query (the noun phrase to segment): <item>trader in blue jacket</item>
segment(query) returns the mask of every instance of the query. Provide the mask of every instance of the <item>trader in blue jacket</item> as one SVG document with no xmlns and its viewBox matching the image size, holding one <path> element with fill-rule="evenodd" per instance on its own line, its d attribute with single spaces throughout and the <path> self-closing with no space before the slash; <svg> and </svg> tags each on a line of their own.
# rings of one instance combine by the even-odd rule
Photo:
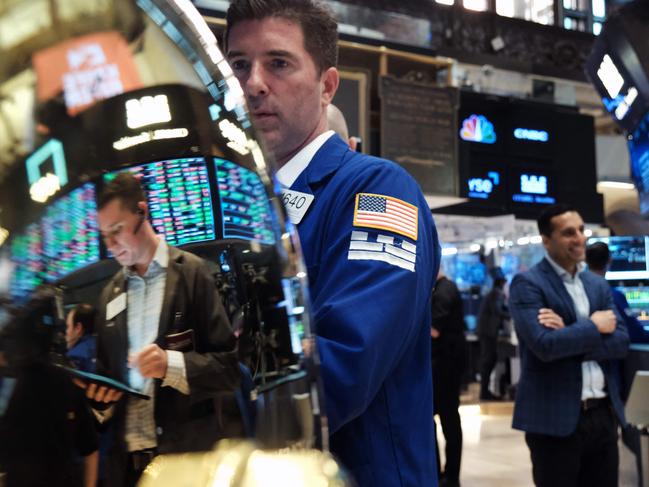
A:
<svg viewBox="0 0 649 487">
<path fill-rule="evenodd" d="M 515 276 L 510 287 L 510 310 L 519 340 L 522 370 L 515 403 L 513 427 L 526 432 L 525 439 L 531 454 L 534 481 L 537 487 L 618 486 L 618 472 L 617 425 L 625 423 L 617 379 L 612 368 L 612 360 L 624 357 L 628 348 L 628 335 L 623 323 L 615 311 L 609 287 L 604 279 L 584 269 L 585 247 L 584 223 L 576 209 L 560 204 L 547 207 L 538 218 L 538 225 L 547 254 L 543 260 L 527 272 Z"/>
<path fill-rule="evenodd" d="M 417 183 L 397 164 L 351 151 L 347 143 L 327 128 L 326 109 L 336 91 L 338 83 L 336 40 L 336 23 L 326 9 L 308 0 L 233 0 L 227 14 L 228 29 L 225 35 L 227 56 L 245 92 L 255 126 L 280 167 L 276 177 L 285 188 L 284 199 L 290 219 L 297 227 L 308 272 L 317 341 L 321 358 L 331 449 L 361 486 L 437 486 L 433 434 L 430 353 L 430 299 L 440 260 L 439 246 L 430 211 Z"/>
</svg>

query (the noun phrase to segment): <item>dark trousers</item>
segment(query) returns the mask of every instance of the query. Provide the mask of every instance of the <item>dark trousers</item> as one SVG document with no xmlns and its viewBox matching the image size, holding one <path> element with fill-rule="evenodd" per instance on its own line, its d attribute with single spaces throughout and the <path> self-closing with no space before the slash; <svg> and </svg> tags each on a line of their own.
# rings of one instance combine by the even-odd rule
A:
<svg viewBox="0 0 649 487">
<path fill-rule="evenodd" d="M 446 462 L 443 472 L 443 476 L 452 483 L 457 483 L 459 479 L 462 448 L 462 431 L 460 417 L 458 409 L 462 374 L 463 370 L 463 358 L 462 361 L 442 362 L 435 362 L 433 368 L 434 409 L 439 418 L 445 441 L 445 450 Z M 442 472 L 440 468 L 440 461 L 438 448 L 436 448 L 438 472 Z"/>
<path fill-rule="evenodd" d="M 480 336 L 480 369 L 481 381 L 480 396 L 483 397 L 489 396 L 489 383 L 491 374 L 497 362 L 497 350 L 498 340 L 497 336 L 491 337 Z"/>
<path fill-rule="evenodd" d="M 526 433 L 525 438 L 531 453 L 534 483 L 538 487 L 617 487 L 619 463 L 617 440 L 617 422 L 609 403 L 605 402 L 603 406 L 581 412 L 576 431 L 567 437 L 560 437 L 530 433 Z"/>
</svg>

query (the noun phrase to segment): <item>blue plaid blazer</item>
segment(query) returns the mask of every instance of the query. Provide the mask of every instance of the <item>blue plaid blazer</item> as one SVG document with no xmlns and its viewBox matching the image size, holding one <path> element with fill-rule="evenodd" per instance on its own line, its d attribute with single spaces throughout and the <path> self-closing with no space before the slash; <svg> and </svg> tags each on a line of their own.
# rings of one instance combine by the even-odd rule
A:
<svg viewBox="0 0 649 487">
<path fill-rule="evenodd" d="M 619 315 L 615 332 L 607 335 L 600 334 L 595 326 L 589 319 L 577 317 L 572 300 L 562 281 L 547 260 L 543 260 L 529 270 L 514 277 L 510 289 L 510 309 L 519 341 L 521 364 L 521 376 L 517 390 L 513 421 L 513 428 L 528 432 L 558 436 L 567 436 L 575 431 L 580 413 L 582 382 L 581 361 L 596 360 L 605 374 L 607 391 L 620 424 L 625 424 L 623 406 L 620 396 L 618 381 L 611 360 L 623 358 L 627 352 L 629 340 L 627 332 Z M 590 305 L 590 314 L 598 310 L 615 309 L 610 289 L 606 280 L 586 270 L 580 274 Z M 562 317 L 566 327 L 559 330 L 548 329 L 539 324 L 537 317 L 539 308 L 550 308 Z"/>
</svg>

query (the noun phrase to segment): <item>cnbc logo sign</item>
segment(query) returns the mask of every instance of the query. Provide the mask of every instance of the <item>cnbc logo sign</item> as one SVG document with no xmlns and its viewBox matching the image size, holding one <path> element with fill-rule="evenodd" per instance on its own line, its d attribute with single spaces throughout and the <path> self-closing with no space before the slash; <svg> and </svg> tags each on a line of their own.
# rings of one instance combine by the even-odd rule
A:
<svg viewBox="0 0 649 487">
<path fill-rule="evenodd" d="M 493 124 L 483 115 L 472 114 L 462 122 L 462 127 L 459 133 L 461 139 L 467 141 L 488 144 L 494 144 L 497 139 Z"/>
</svg>

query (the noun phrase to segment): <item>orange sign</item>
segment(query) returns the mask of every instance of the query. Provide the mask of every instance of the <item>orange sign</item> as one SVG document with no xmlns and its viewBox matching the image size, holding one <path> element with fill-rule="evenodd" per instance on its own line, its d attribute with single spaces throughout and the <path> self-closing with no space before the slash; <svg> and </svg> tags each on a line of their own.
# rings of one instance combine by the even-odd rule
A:
<svg viewBox="0 0 649 487">
<path fill-rule="evenodd" d="M 37 99 L 43 101 L 58 95 L 62 90 L 69 115 L 77 114 L 97 101 L 142 87 L 137 70 L 127 43 L 119 32 L 110 31 L 73 38 L 37 52 L 31 58 L 37 77 Z"/>
</svg>

